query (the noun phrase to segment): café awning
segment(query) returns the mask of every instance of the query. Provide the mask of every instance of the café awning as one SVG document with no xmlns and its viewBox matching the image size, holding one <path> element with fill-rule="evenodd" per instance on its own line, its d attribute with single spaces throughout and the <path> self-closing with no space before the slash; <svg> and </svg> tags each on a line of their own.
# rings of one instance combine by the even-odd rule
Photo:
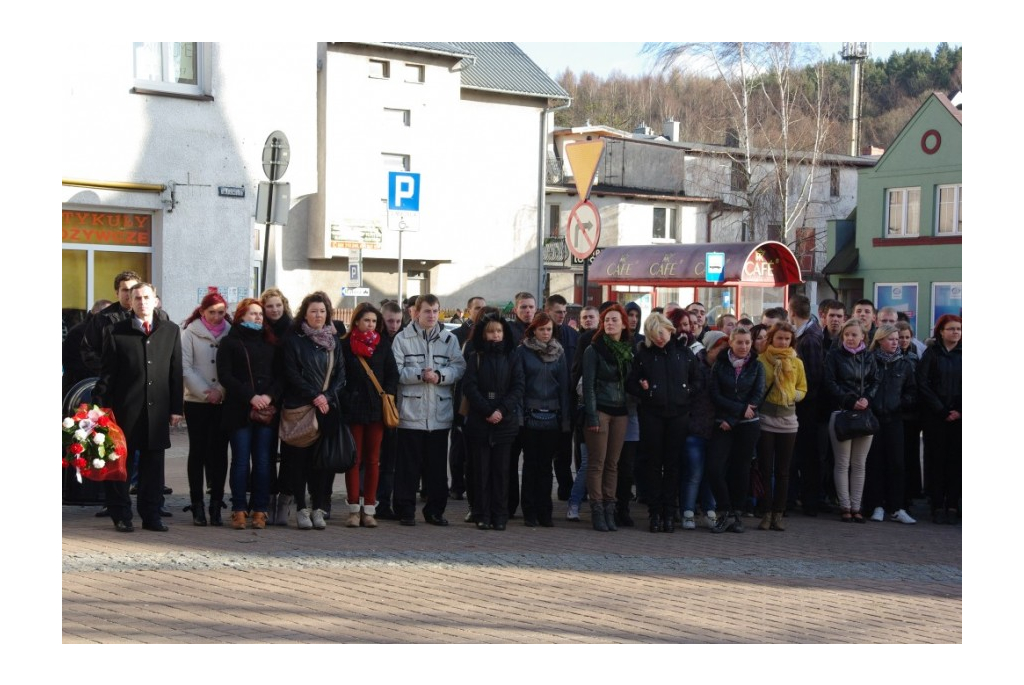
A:
<svg viewBox="0 0 1024 685">
<path fill-rule="evenodd" d="M 771 287 L 802 283 L 800 268 L 795 256 L 785 244 L 773 240 L 760 243 L 715 243 L 621 246 L 604 247 L 589 268 L 589 282 L 602 285 L 625 284 L 670 287 L 747 286 Z M 724 253 L 724 268 L 722 280 L 716 283 L 708 282 L 705 276 L 706 257 L 708 253 Z"/>
</svg>

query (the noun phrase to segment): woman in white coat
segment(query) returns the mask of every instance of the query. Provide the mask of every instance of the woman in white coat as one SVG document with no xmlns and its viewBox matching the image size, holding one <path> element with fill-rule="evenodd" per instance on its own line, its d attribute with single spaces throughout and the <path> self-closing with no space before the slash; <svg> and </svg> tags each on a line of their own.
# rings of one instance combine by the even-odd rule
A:
<svg viewBox="0 0 1024 685">
<path fill-rule="evenodd" d="M 207 526 L 207 520 L 204 508 L 204 474 L 210 491 L 209 525 L 221 526 L 223 502 L 228 461 L 227 456 L 228 435 L 221 427 L 224 391 L 217 374 L 217 352 L 220 344 L 230 329 L 226 301 L 219 293 L 211 292 L 204 297 L 200 304 L 183 324 L 184 330 L 181 337 L 184 384 L 184 410 L 189 438 L 189 450 L 187 468 L 191 503 L 185 510 L 191 510 L 194 525 Z"/>
</svg>

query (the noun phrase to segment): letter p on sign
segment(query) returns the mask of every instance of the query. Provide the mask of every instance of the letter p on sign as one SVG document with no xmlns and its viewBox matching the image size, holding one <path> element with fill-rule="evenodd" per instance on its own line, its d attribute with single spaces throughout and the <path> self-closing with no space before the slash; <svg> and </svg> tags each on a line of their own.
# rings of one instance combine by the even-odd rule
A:
<svg viewBox="0 0 1024 685">
<path fill-rule="evenodd" d="M 388 210 L 419 211 L 420 174 L 405 172 L 389 172 L 388 195 Z"/>
</svg>

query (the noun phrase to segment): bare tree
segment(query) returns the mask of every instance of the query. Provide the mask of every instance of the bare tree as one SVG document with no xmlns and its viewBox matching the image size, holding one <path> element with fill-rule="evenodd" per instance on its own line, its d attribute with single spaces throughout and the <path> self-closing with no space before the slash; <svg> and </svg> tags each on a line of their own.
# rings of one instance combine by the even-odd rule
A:
<svg viewBox="0 0 1024 685">
<path fill-rule="evenodd" d="M 809 44 L 725 42 L 721 43 L 648 43 L 643 53 L 653 54 L 664 71 L 677 68 L 714 74 L 729 104 L 727 118 L 716 132 L 729 143 L 731 201 L 746 210 L 750 229 L 743 237 L 747 239 L 768 237 L 768 226 L 779 226 L 778 238 L 789 244 L 795 242 L 795 229 L 801 225 L 812 196 L 812 186 L 818 179 L 817 169 L 827 141 L 834 101 L 824 67 L 806 67 L 815 55 Z"/>
</svg>

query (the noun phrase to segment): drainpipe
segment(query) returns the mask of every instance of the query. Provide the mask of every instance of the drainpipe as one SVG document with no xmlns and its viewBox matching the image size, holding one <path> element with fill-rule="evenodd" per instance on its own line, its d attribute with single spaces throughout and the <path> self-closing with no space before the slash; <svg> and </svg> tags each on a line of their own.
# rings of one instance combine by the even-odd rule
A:
<svg viewBox="0 0 1024 685">
<path fill-rule="evenodd" d="M 570 97 L 564 105 L 542 109 L 540 115 L 539 170 L 537 218 L 537 238 L 538 242 L 537 253 L 538 280 L 536 293 L 538 308 L 543 306 L 543 293 L 544 271 L 543 259 L 545 208 L 546 170 L 546 147 L 547 131 L 546 126 L 547 114 L 569 108 L 573 102 Z"/>
</svg>

